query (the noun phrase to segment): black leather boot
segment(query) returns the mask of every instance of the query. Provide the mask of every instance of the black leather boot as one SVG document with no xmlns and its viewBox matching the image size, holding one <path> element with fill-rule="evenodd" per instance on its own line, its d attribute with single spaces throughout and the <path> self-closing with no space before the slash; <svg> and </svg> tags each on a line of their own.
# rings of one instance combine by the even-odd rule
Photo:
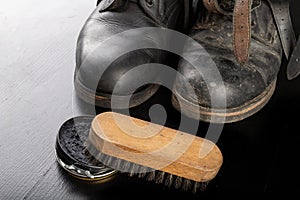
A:
<svg viewBox="0 0 300 200">
<path fill-rule="evenodd" d="M 116 37 L 113 36 L 135 29 L 146 27 L 160 27 L 183 31 L 189 22 L 188 10 L 190 6 L 190 0 L 103 0 L 98 2 L 97 7 L 87 20 L 79 35 L 77 46 L 76 61 L 76 68 L 74 78 L 75 89 L 78 96 L 85 101 L 98 106 L 110 108 L 112 96 L 113 92 L 116 102 L 122 102 L 124 96 L 129 95 L 131 96 L 129 107 L 134 107 L 144 102 L 152 96 L 157 90 L 160 85 L 154 84 L 150 84 L 137 88 L 138 79 L 143 79 L 143 75 L 155 79 L 159 76 L 157 74 L 145 71 L 141 72 L 138 76 L 132 77 L 122 78 L 123 75 L 137 66 L 149 63 L 164 63 L 166 59 L 165 54 L 161 51 L 153 49 L 141 49 L 125 52 L 140 42 L 147 44 L 154 43 L 160 41 L 164 42 L 165 38 L 149 38 L 145 37 L 143 41 L 130 37 L 134 34 L 142 35 L 146 33 L 141 30 L 122 35 L 115 43 Z M 125 53 L 120 56 L 120 52 Z M 122 108 L 123 106 L 117 107 Z"/>
<path fill-rule="evenodd" d="M 175 108 L 188 116 L 208 122 L 219 123 L 226 123 L 240 121 L 252 115 L 264 107 L 264 106 L 270 99 L 275 89 L 277 76 L 282 60 L 282 51 L 288 58 L 295 43 L 295 38 L 291 24 L 289 13 L 289 1 L 280 0 L 203 0 L 198 22 L 192 29 L 189 35 L 197 42 L 202 45 L 203 49 L 192 45 L 185 47 L 185 54 L 193 55 L 199 62 L 199 66 L 193 66 L 183 60 L 180 62 L 178 70 L 184 77 L 177 77 L 174 87 L 172 102 Z M 211 70 L 209 77 L 202 77 L 203 73 L 207 75 Z M 213 71 L 214 66 L 218 72 L 217 74 Z M 213 99 L 214 105 L 211 104 Z M 221 78 L 218 78 L 218 73 Z"/>
</svg>

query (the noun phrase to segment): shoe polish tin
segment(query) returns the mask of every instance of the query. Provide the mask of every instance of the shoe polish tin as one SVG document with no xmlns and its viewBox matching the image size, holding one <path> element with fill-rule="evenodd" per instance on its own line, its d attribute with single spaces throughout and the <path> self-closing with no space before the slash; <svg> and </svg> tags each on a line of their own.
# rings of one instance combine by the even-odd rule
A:
<svg viewBox="0 0 300 200">
<path fill-rule="evenodd" d="M 92 116 L 79 116 L 70 119 L 64 122 L 61 126 L 58 133 L 56 140 L 55 149 L 57 161 L 62 168 L 70 174 L 77 178 L 84 180 L 91 181 L 97 181 L 107 179 L 114 175 L 117 171 L 104 165 L 89 153 L 85 146 L 86 141 L 87 141 L 92 121 L 95 118 Z"/>
</svg>

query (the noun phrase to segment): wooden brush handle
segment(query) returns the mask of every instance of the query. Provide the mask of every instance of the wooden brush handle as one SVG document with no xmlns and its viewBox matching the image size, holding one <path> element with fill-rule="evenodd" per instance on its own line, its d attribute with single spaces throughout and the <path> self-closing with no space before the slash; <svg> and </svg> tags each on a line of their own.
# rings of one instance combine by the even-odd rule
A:
<svg viewBox="0 0 300 200">
<path fill-rule="evenodd" d="M 222 164 L 223 160 L 222 154 L 218 147 L 212 142 L 202 138 L 183 132 L 124 115 L 111 112 L 106 112 L 96 116 L 92 123 L 89 138 L 92 145 L 100 152 L 109 156 L 118 158 L 147 167 L 165 172 L 198 182 L 206 182 L 214 178 L 218 172 Z"/>
</svg>

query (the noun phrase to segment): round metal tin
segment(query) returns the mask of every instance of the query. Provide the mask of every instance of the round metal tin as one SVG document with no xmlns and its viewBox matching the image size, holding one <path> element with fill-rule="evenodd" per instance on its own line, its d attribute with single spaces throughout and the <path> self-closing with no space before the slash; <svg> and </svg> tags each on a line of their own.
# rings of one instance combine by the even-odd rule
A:
<svg viewBox="0 0 300 200">
<path fill-rule="evenodd" d="M 58 162 L 61 167 L 69 173 L 77 178 L 85 180 L 94 181 L 102 180 L 109 178 L 117 172 L 117 171 L 104 165 L 89 153 L 85 146 L 88 136 L 90 129 L 91 123 L 95 116 L 79 116 L 70 119 L 63 123 L 59 130 L 56 140 L 55 151 L 56 149 L 56 157 Z"/>
</svg>

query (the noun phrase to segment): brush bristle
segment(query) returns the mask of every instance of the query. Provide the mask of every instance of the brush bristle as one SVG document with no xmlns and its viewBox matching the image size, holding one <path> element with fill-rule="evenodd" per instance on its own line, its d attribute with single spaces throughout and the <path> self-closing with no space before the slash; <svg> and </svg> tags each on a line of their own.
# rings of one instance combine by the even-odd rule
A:
<svg viewBox="0 0 300 200">
<path fill-rule="evenodd" d="M 128 173 L 129 177 L 135 176 L 143 179 L 147 181 L 154 182 L 157 184 L 161 184 L 169 188 L 174 187 L 175 189 L 179 189 L 185 191 L 191 191 L 196 194 L 199 191 L 204 191 L 209 183 L 207 182 L 198 182 L 191 180 L 178 176 L 162 171 L 157 170 L 144 166 L 137 164 L 118 158 L 107 155 L 100 152 L 95 148 L 88 142 L 85 143 L 86 151 L 90 153 L 98 161 L 96 162 L 101 162 L 105 165 L 109 167 L 118 170 L 119 172 Z"/>
</svg>

